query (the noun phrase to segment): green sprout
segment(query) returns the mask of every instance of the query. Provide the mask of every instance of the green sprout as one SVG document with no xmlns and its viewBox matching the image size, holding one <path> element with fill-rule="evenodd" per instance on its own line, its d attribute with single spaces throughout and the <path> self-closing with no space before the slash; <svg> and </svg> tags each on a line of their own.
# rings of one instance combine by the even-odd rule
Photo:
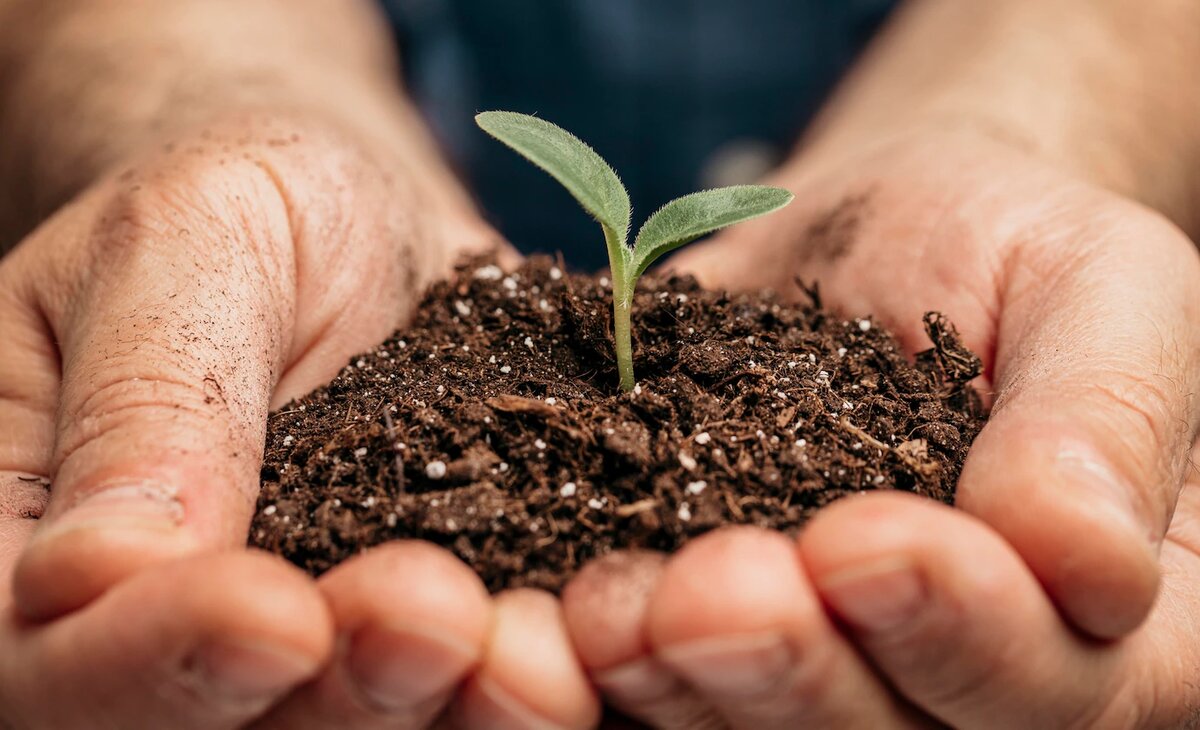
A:
<svg viewBox="0 0 1200 730">
<path fill-rule="evenodd" d="M 631 306 L 637 280 L 658 257 L 719 229 L 773 212 L 791 202 L 794 196 L 786 190 L 767 186 L 748 185 L 720 188 L 691 194 L 669 202 L 647 219 L 638 233 L 632 248 L 627 241 L 631 223 L 631 205 L 627 192 L 614 170 L 590 146 L 560 127 L 533 116 L 503 111 L 491 111 L 478 114 L 475 121 L 482 129 L 555 178 L 604 229 L 613 283 L 613 331 L 621 389 L 628 392 L 634 389 L 631 335 Z"/>
</svg>

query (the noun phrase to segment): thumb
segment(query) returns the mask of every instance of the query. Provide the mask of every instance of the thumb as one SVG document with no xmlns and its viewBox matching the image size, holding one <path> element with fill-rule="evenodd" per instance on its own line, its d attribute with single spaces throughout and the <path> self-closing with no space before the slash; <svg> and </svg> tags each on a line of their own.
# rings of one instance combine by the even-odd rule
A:
<svg viewBox="0 0 1200 730">
<path fill-rule="evenodd" d="M 1191 243 L 1168 225 L 1137 211 L 1119 211 L 1126 215 L 1115 224 L 1112 214 L 1096 216 L 1077 241 L 1043 240 L 1017 251 L 1001 317 L 996 364 L 997 397 L 992 417 L 972 448 L 959 487 L 959 505 L 997 529 L 1019 552 L 1064 613 L 1081 630 L 1103 638 L 1115 638 L 1131 631 L 1146 617 L 1154 601 L 1159 578 L 1158 555 L 1185 476 L 1186 459 L 1197 430 L 1196 394 L 1200 389 L 1200 264 Z"/>
<path fill-rule="evenodd" d="M 49 619 L 82 606 L 138 568 L 176 556 L 244 543 L 254 503 L 269 399 L 286 353 L 294 290 L 288 212 L 277 189 L 259 168 L 246 161 L 242 169 L 196 170 L 84 203 L 49 225 L 27 245 L 66 251 L 65 259 L 79 279 L 63 287 L 61 266 L 46 267 L 43 308 L 60 346 L 62 381 L 56 427 L 50 503 L 14 573 L 14 597 L 18 610 L 29 619 Z"/>
</svg>

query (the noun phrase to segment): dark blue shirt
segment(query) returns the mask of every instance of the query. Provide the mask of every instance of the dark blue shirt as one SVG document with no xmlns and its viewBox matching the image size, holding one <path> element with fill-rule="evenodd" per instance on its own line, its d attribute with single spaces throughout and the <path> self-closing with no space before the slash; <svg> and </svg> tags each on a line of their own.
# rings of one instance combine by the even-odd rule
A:
<svg viewBox="0 0 1200 730">
<path fill-rule="evenodd" d="M 630 190 L 636 224 L 668 199 L 705 187 L 732 182 L 779 160 L 890 10 L 896 0 L 383 0 L 396 29 L 410 89 L 498 228 L 523 251 L 562 251 L 573 265 L 592 269 L 607 263 L 598 228 L 551 179 L 475 128 L 472 115 L 479 110 L 504 109 L 536 114 L 567 128 L 588 142 L 615 167 Z"/>
</svg>

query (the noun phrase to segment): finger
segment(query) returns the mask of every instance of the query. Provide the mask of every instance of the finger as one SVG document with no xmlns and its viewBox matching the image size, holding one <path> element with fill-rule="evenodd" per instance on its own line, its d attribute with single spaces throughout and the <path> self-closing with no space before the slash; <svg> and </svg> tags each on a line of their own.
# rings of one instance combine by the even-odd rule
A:
<svg viewBox="0 0 1200 730">
<path fill-rule="evenodd" d="M 810 585 L 793 543 L 782 535 L 755 528 L 729 528 L 700 537 L 689 544 L 669 562 L 648 609 L 648 634 L 658 656 L 722 713 L 732 727 L 759 730 L 806 727 L 869 728 L 913 727 L 915 722 L 832 625 Z"/>
<path fill-rule="evenodd" d="M 4 355 L 0 359 L 0 475 L 48 475 L 54 434 L 54 412 L 59 384 L 59 367 L 58 354 L 43 317 L 38 310 L 27 267 L 27 249 L 22 248 L 11 253 L 0 262 L 0 342 L 4 343 Z M 0 513 L 17 511 L 8 502 L 9 496 L 0 491 Z"/>
<path fill-rule="evenodd" d="M 63 377 L 53 465 L 53 492 L 47 512 L 15 572 L 15 599 L 24 616 L 42 620 L 78 608 L 136 568 L 168 557 L 243 541 L 257 488 L 267 404 L 284 355 L 292 300 L 287 210 L 268 176 L 248 160 L 238 176 L 194 166 L 149 186 L 131 186 L 97 213 L 67 218 L 45 229 L 37 246 L 75 247 L 83 273 L 68 298 L 52 297 L 41 303 L 55 331 L 63 359 Z M 93 216 L 112 222 L 106 226 L 91 226 Z"/>
<path fill-rule="evenodd" d="M 480 661 L 491 625 L 491 600 L 477 575 L 450 554 L 425 542 L 390 543 L 333 569 L 319 581 L 331 609 L 344 648 L 317 682 L 301 689 L 255 726 L 307 730 L 342 728 L 403 730 L 429 727 L 445 708 L 458 686 Z"/>
<path fill-rule="evenodd" d="M 52 450 L 59 367 L 56 349 L 36 308 L 25 270 L 24 250 L 17 250 L 0 261 L 0 343 L 4 343 L 4 355 L 0 359 L 0 587 L 0 608 L 10 603 L 9 586 L 15 558 L 28 539 L 36 520 L 44 511 L 48 497 L 46 488 Z"/>
<path fill-rule="evenodd" d="M 24 624 L 8 613 L 0 627 L 0 641 L 6 647 L 0 665 L 0 717 L 19 727 L 135 727 L 209 730 L 240 727 L 298 684 L 314 676 L 332 651 L 332 627 L 327 608 L 310 580 L 274 557 L 245 553 L 196 558 L 139 573 L 75 615 L 43 625 Z"/>
<path fill-rule="evenodd" d="M 870 659 L 908 700 L 954 727 L 989 728 L 1048 728 L 1127 726 L 1100 721 L 1111 703 L 1130 700 L 1121 683 L 1136 674 L 1117 670 L 1121 649 L 1082 638 L 1066 625 L 1020 557 L 993 531 L 964 513 L 908 495 L 883 493 L 845 500 L 818 514 L 801 537 L 801 554 L 822 597 L 853 634 Z"/>
<path fill-rule="evenodd" d="M 1166 223 L 1134 224 L 1125 220 L 1099 219 L 1076 235 L 1094 243 L 1081 256 L 1063 257 L 1063 241 L 1043 241 L 1018 252 L 999 333 L 997 359 L 998 395 L 990 422 L 976 442 L 965 467 L 959 491 L 959 504 L 995 528 L 1017 549 L 1069 619 L 1081 629 L 1101 637 L 1116 637 L 1131 631 L 1145 618 L 1154 600 L 1159 579 L 1157 553 L 1174 509 L 1197 424 L 1196 394 L 1200 388 L 1200 288 L 1200 267 L 1194 247 Z"/>
<path fill-rule="evenodd" d="M 666 560 L 660 553 L 634 551 L 612 553 L 585 566 L 563 592 L 563 609 L 567 627 L 581 662 L 610 705 L 655 728 L 687 730 L 724 727 L 724 722 L 710 706 L 653 655 L 653 650 L 647 641 L 645 620 L 650 599 L 663 573 Z"/>
<path fill-rule="evenodd" d="M 558 600 L 548 593 L 527 589 L 518 589 L 499 594 L 495 598 L 492 632 L 482 665 L 463 688 L 452 706 L 451 715 L 460 727 L 476 730 L 531 728 L 593 728 L 599 723 L 600 705 L 572 649 Z"/>
<path fill-rule="evenodd" d="M 8 610 L 13 602 L 9 588 L 17 557 L 33 533 L 38 518 L 44 510 L 48 497 L 42 480 L 34 475 L 11 471 L 0 473 L 0 611 Z"/>
</svg>

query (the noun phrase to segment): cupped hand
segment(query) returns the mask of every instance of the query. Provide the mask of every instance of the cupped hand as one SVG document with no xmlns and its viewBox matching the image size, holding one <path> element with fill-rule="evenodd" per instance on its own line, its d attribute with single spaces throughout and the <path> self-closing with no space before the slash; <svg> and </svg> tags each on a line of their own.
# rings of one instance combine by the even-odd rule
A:
<svg viewBox="0 0 1200 730">
<path fill-rule="evenodd" d="M 735 287 L 768 286 L 794 292 L 794 276 L 819 281 L 832 304 L 852 314 L 873 313 L 895 329 L 910 351 L 926 347 L 920 314 L 935 308 L 954 321 L 985 364 L 984 391 L 994 397 L 991 419 L 973 447 L 959 487 L 959 505 L 991 525 L 1016 548 L 1070 620 L 1084 631 L 1100 637 L 1121 636 L 1141 623 L 1153 603 L 1159 576 L 1156 557 L 1185 477 L 1188 453 L 1200 421 L 1200 259 L 1193 244 L 1166 220 L 1133 203 L 1065 177 L 1006 146 L 976 135 L 953 134 L 907 141 L 838 167 L 839 173 L 792 181 L 801 203 L 780 216 L 743 229 L 738 239 L 710 242 L 676 261 L 709 283 Z"/>
<path fill-rule="evenodd" d="M 407 315 L 427 281 L 448 271 L 456 257 L 496 246 L 496 237 L 463 204 L 382 143 L 346 133 L 333 121 L 302 114 L 234 114 L 174 139 L 116 170 L 57 213 L 0 262 L 0 581 L 0 724 L 21 727 L 241 727 L 252 720 L 277 727 L 425 727 L 450 704 L 463 716 L 499 723 L 530 716 L 569 727 L 590 722 L 596 706 L 562 632 L 553 632 L 559 604 L 540 594 L 517 593 L 492 600 L 464 567 L 426 545 L 402 543 L 367 555 L 314 582 L 277 559 L 243 550 L 254 505 L 267 411 L 331 378 L 350 356 L 380 341 Z M 521 644 L 537 625 L 537 649 L 522 654 Z"/>
<path fill-rule="evenodd" d="M 1083 636 L 1063 618 L 1019 554 L 989 526 L 964 512 L 906 494 L 878 493 L 848 498 L 819 512 L 797 543 L 756 528 L 729 528 L 700 537 L 671 559 L 644 553 L 610 555 L 584 569 L 563 595 L 567 623 L 586 669 L 609 701 L 656 728 L 955 728 L 1072 730 L 1193 727 L 1200 714 L 1200 693 L 1194 680 L 1200 659 L 1195 620 L 1200 613 L 1200 477 L 1190 476 L 1160 554 L 1164 578 L 1160 598 L 1143 627 L 1119 641 L 1099 641 Z"/>
<path fill-rule="evenodd" d="M 776 180 L 798 193 L 793 207 L 683 253 L 673 264 L 709 285 L 796 292 L 795 279 L 819 280 L 826 301 L 852 315 L 873 314 L 895 329 L 910 351 L 925 348 L 920 315 L 929 309 L 945 312 L 985 361 L 983 388 L 992 401 L 993 416 L 973 447 L 959 485 L 959 512 L 885 493 L 852 499 L 821 514 L 795 547 L 782 537 L 744 527 L 707 535 L 670 560 L 639 554 L 614 556 L 582 574 L 566 593 L 566 613 L 583 661 L 610 699 L 658 726 L 819 727 L 961 726 L 1014 727 L 1173 726 L 1200 704 L 1192 679 L 1200 660 L 1195 621 L 1200 609 L 1194 482 L 1184 490 L 1197 429 L 1200 370 L 1200 258 L 1188 238 L 1158 215 L 1113 194 L 1066 177 L 1007 144 L 965 131 L 892 142 L 835 164 L 784 170 Z"/>
</svg>

